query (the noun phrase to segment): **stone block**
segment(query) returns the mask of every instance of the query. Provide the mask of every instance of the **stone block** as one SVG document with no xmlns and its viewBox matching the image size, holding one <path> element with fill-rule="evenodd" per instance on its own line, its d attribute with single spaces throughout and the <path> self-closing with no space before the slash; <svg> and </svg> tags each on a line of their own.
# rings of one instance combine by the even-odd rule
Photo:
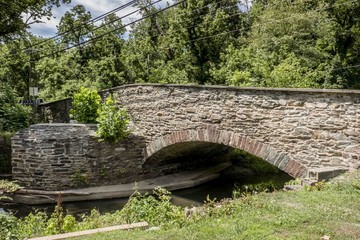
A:
<svg viewBox="0 0 360 240">
<path fill-rule="evenodd" d="M 307 177 L 311 179 L 315 179 L 317 181 L 328 180 L 337 176 L 342 173 L 346 172 L 349 169 L 344 169 L 336 167 L 321 167 L 319 168 L 315 168 L 309 169 L 307 173 Z"/>
</svg>

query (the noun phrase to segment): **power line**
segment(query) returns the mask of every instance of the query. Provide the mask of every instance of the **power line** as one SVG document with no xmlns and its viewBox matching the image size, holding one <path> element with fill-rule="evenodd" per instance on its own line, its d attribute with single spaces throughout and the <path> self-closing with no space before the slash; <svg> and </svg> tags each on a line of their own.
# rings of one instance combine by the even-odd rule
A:
<svg viewBox="0 0 360 240">
<path fill-rule="evenodd" d="M 118 19 L 116 19 L 105 24 L 107 25 L 113 23 L 129 16 L 144 9 L 157 3 L 163 0 L 158 0 L 156 1 L 151 3 L 146 6 L 142 7 L 142 8 L 125 15 Z M 217 2 L 208 4 L 199 8 L 194 9 L 197 10 L 201 10 L 205 8 L 209 8 L 209 7 L 218 5 L 228 0 L 224 0 Z M 68 31 L 57 35 L 50 38 L 42 42 L 44 42 L 45 42 L 56 38 L 66 33 L 71 31 L 72 30 L 68 30 Z M 79 45 L 85 44 L 90 41 L 85 41 L 85 42 L 66 48 L 66 50 L 71 48 L 81 46 Z M 99 19 L 103 16 L 107 15 L 108 14 L 106 13 L 102 15 L 89 21 L 90 22 Z M 64 50 L 59 50 L 54 53 L 50 54 L 49 54 L 38 59 L 55 54 Z M 185 13 L 177 15 L 177 17 L 179 17 L 187 14 L 186 11 Z M 96 28 L 93 30 L 97 30 L 106 26 L 100 26 Z M 196 19 L 206 14 L 207 13 L 200 15 L 192 19 Z M 127 25 L 122 27 L 123 28 L 136 22 L 138 21 L 134 21 Z M 240 14 L 243 12 L 238 13 L 228 17 L 230 17 L 235 16 Z M 238 4 L 242 2 L 239 1 L 235 1 L 234 4 Z M 87 25 L 87 23 L 84 24 L 73 29 L 78 28 L 82 26 Z M 120 7 L 111 11 L 109 12 L 113 12 L 120 8 Z M 41 42 L 34 45 L 32 46 L 41 45 Z M 182 1 L 182 2 L 174 5 L 177 5 L 186 1 Z M 224 8 L 220 7 L 216 9 L 222 9 Z M 112 32 L 110 32 L 103 34 L 105 35 Z M 151 15 L 157 14 L 159 11 Z M 131 1 L 133 2 L 127 3 L 130 4 L 135 1 Z M 228 6 L 224 7 L 228 9 Z M 17 55 L 15 54 L 10 54 L 13 55 Z M 193 25 L 193 27 L 195 26 L 197 25 Z M 121 6 L 124 7 L 125 5 Z M 172 7 L 174 6 L 169 6 Z M 189 28 L 192 26 L 188 27 Z M 103 36 L 98 36 L 101 37 Z"/>
<path fill-rule="evenodd" d="M 163 12 L 169 9 L 185 2 L 187 0 L 183 0 L 183 1 L 178 2 L 159 10 L 155 12 L 149 14 L 139 19 L 133 21 L 127 24 L 120 27 L 121 28 L 116 28 L 112 30 L 98 36 L 85 41 L 75 45 L 59 50 L 54 53 L 43 56 L 39 58 L 38 59 L 38 60 L 43 58 L 48 57 L 67 50 L 89 43 L 101 38 L 109 34 L 114 32 L 141 21 L 145 19 L 155 15 L 161 12 Z"/>
<path fill-rule="evenodd" d="M 113 32 L 120 29 L 128 26 L 144 19 L 151 16 L 151 15 L 155 15 L 162 11 L 180 4 L 187 1 L 183 1 L 179 2 L 159 11 L 156 12 L 148 15 L 142 18 L 132 22 L 122 27 L 106 33 L 97 37 L 93 38 L 95 40 Z M 87 43 L 92 41 L 91 39 L 78 44 L 77 44 L 56 52 L 39 58 L 40 59 L 44 57 L 50 56 L 59 52 L 68 50 L 69 49 L 83 45 L 87 44 Z M 129 16 L 136 12 L 140 11 L 145 8 L 155 4 L 163 0 L 159 0 L 146 6 L 139 10 L 133 12 L 124 16 L 119 19 L 116 19 L 112 21 L 107 23 L 108 24 L 118 21 L 121 19 Z M 223 2 L 228 1 L 226 0 L 222 0 L 222 1 L 214 3 L 212 3 L 202 7 L 194 9 L 192 12 L 198 11 L 198 10 L 210 7 L 213 5 L 217 5 Z M 244 12 L 240 12 L 238 13 L 228 17 L 230 17 L 242 14 Z M 182 14 L 176 15 L 176 17 L 183 16 L 181 15 L 185 15 L 188 13 L 184 13 Z M 100 26 L 94 29 L 95 30 L 99 29 L 105 26 Z M 237 1 L 233 3 L 237 4 L 242 2 Z M 197 16 L 195 19 L 199 18 L 199 17 L 203 16 L 202 14 L 201 16 Z"/>
<path fill-rule="evenodd" d="M 242 28 L 233 30 L 228 32 L 225 32 L 217 34 L 210 36 L 200 38 L 189 41 L 186 43 L 193 42 L 203 40 L 218 36 L 240 31 L 243 30 L 248 30 L 255 26 L 260 26 L 264 24 L 255 24 L 246 28 Z M 158 13 L 168 9 L 168 8 L 173 7 L 180 4 L 184 2 L 186 2 L 186 0 L 179 2 L 172 5 L 168 7 L 148 15 L 124 26 L 122 27 L 125 27 L 140 21 Z M 344 3 L 334 4 L 333 6 L 321 8 L 311 11 L 313 12 L 317 12 L 322 11 L 333 8 L 339 6 L 354 2 L 356 2 L 359 0 L 349 0 L 351 1 L 342 2 Z M 82 43 L 69 47 L 64 50 L 61 50 L 57 52 L 56 53 L 70 49 L 87 43 L 102 37 L 115 31 L 119 29 L 115 29 L 115 30 L 108 32 L 93 39 L 91 39 Z M 278 22 L 282 20 L 294 18 L 293 15 L 292 16 L 285 18 L 268 22 L 269 23 L 274 23 Z M 203 8 L 208 7 L 213 4 L 211 4 L 207 5 L 197 9 L 203 9 Z M 160 35 L 164 35 L 162 34 L 157 34 L 159 35 L 154 35 L 149 37 L 154 37 Z M 309 12 L 307 12 L 302 15 L 306 15 L 310 13 Z M 220 3 L 226 1 L 224 0 L 219 2 L 217 3 Z M 170 50 L 170 47 L 166 48 Z M 51 54 L 50 54 L 46 56 L 53 55 Z M 233 16 L 237 15 L 239 14 L 235 14 Z M 196 9 L 194 11 L 198 10 Z"/>
<path fill-rule="evenodd" d="M 334 71 L 347 69 L 356 68 L 360 67 L 360 64 L 356 64 L 358 65 L 352 65 L 344 67 L 336 68 L 330 70 Z"/>
<path fill-rule="evenodd" d="M 146 8 L 162 1 L 163 0 L 158 0 L 156 1 L 151 3 L 141 8 L 131 12 L 121 17 L 111 21 L 102 26 L 100 26 L 94 29 L 95 30 L 97 30 L 108 25 L 117 21 L 119 21 L 136 13 Z M 42 45 L 40 44 L 56 38 L 59 36 L 63 35 L 63 33 L 61 34 L 59 34 L 41 42 L 31 46 L 33 47 L 38 45 Z M 19 53 L 8 53 L 8 55 L 19 55 Z M 26 48 L 20 50 L 25 51 L 28 49 Z M 44 50 L 39 50 L 39 52 L 46 51 Z M 82 25 L 87 25 L 87 23 L 86 23 Z M 70 30 L 66 31 L 68 32 L 72 31 Z M 78 26 L 76 27 L 80 27 L 82 26 Z M 77 45 L 80 46 L 81 44 Z M 113 11 L 116 9 L 112 10 Z M 104 13 L 103 15 L 105 15 Z M 74 29 L 76 29 L 75 27 Z M 40 57 L 39 59 L 41 59 Z"/>
<path fill-rule="evenodd" d="M 109 24 L 111 24 L 115 22 L 119 21 L 136 13 L 144 9 L 162 1 L 163 0 L 158 0 L 156 1 L 151 3 L 146 6 L 143 7 L 137 10 L 131 12 L 121 17 L 116 19 L 109 22 L 105 25 L 104 26 L 100 26 L 94 29 L 94 31 L 104 27 Z M 54 53 L 50 54 L 49 54 L 45 56 L 44 57 L 58 53 L 58 52 L 65 51 L 74 47 L 78 47 L 84 44 L 85 44 L 91 40 L 88 40 L 81 43 L 65 48 L 65 50 L 60 50 Z M 118 30 L 119 30 L 128 26 L 132 24 L 132 21 L 131 23 L 124 25 L 123 26 L 119 28 L 114 30 L 114 31 L 111 31 L 111 33 Z M 106 33 L 105 33 L 104 36 L 108 34 Z M 40 59 L 43 58 L 43 57 L 38 58 Z"/>
<path fill-rule="evenodd" d="M 134 4 L 140 0 L 133 0 L 123 5 L 105 13 L 88 21 L 88 22 L 82 24 L 74 28 L 58 34 L 43 41 L 37 43 L 31 46 L 34 47 L 40 45 L 54 39 L 58 39 L 58 38 L 63 36 L 75 29 L 79 29 L 90 24 L 92 24 L 99 21 L 103 19 L 107 16 L 113 13 L 117 12 L 126 8 Z M 20 50 L 25 50 L 26 48 L 22 49 Z"/>
<path fill-rule="evenodd" d="M 169 8 L 182 3 L 186 1 L 182 1 L 178 3 L 170 6 L 166 8 L 153 13 L 148 15 L 144 17 L 119 28 L 112 30 L 114 31 L 107 32 L 101 35 L 83 42 L 58 51 L 54 53 L 43 56 L 39 58 L 39 59 L 53 55 L 60 52 L 65 51 L 69 49 L 83 45 L 98 39 L 113 32 L 130 25 L 140 21 L 144 19 L 159 13 Z M 242 30 L 250 29 L 255 26 L 260 26 L 265 24 L 254 24 L 253 25 L 247 28 L 243 28 L 237 29 L 230 31 L 217 34 L 210 36 L 200 38 L 189 41 L 186 43 L 207 39 L 221 35 L 224 35 Z M 313 12 L 326 10 L 329 9 L 342 5 L 358 1 L 356 0 L 351 0 L 353 1 L 348 1 L 341 3 L 333 5 L 333 6 L 321 8 L 313 11 Z M 267 22 L 266 24 L 278 22 L 287 19 L 295 18 L 293 14 L 292 16 L 285 18 Z M 201 7 L 201 9 L 208 7 L 215 4 L 216 3 L 213 3 L 206 6 Z M 232 16 L 240 14 L 242 12 L 232 15 Z M 157 35 L 152 35 L 155 36 L 163 35 L 164 34 L 159 34 Z M 301 15 L 306 15 L 310 13 L 308 12 L 304 14 Z M 169 49 L 172 47 L 167 47 L 169 48 L 162 48 L 165 49 Z M 192 25 L 194 26 L 189 26 L 191 27 L 198 26 L 196 25 Z M 197 9 L 193 10 L 196 11 Z"/>
<path fill-rule="evenodd" d="M 314 12 L 318 12 L 326 10 L 339 6 L 354 2 L 356 2 L 359 0 L 351 0 L 342 3 L 336 4 L 330 7 L 326 7 L 317 9 L 310 12 L 311 11 L 304 13 L 300 13 L 296 15 L 292 15 L 288 17 L 283 18 L 271 21 L 266 22 L 268 23 L 262 24 L 254 24 L 250 26 L 243 28 L 235 29 L 227 32 L 223 32 L 218 34 L 216 34 L 209 36 L 203 37 L 188 41 L 186 43 L 194 42 L 199 40 L 203 40 L 218 36 L 223 35 L 243 30 L 249 30 L 254 27 L 266 25 L 270 23 L 270 24 L 280 22 L 284 20 L 290 19 L 294 19 L 295 17 L 293 16 L 300 16 L 307 15 Z M 198 26 L 199 24 L 195 25 L 190 27 Z M 163 48 L 166 49 L 170 49 L 170 47 L 166 47 L 168 48 Z M 157 35 L 153 35 L 156 36 L 161 35 L 163 34 L 159 34 Z M 150 36 L 148 37 L 152 37 L 154 36 Z M 238 14 L 233 14 L 236 15 Z"/>
<path fill-rule="evenodd" d="M 230 18 L 243 14 L 243 12 L 240 12 L 230 15 L 224 17 L 224 19 Z M 185 29 L 195 28 L 196 27 L 202 24 L 200 22 L 199 24 L 195 24 L 187 27 Z M 149 36 L 151 38 L 160 36 L 164 36 L 166 35 L 162 33 L 158 33 L 160 34 L 157 34 Z M 176 31 L 175 31 L 171 33 L 176 33 L 181 31 L 183 29 L 179 29 Z M 204 15 L 200 15 L 196 17 L 198 18 L 202 16 L 207 15 L 205 14 Z"/>
</svg>

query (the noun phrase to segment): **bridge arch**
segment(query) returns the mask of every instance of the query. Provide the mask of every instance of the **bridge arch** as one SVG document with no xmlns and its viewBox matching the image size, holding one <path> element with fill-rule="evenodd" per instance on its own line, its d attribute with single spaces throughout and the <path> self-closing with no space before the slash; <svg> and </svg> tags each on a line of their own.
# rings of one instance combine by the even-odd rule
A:
<svg viewBox="0 0 360 240">
<path fill-rule="evenodd" d="M 295 160 L 288 154 L 259 141 L 235 132 L 217 129 L 213 127 L 207 127 L 209 128 L 192 129 L 177 131 L 159 137 L 147 144 L 144 162 L 163 149 L 172 145 L 189 142 L 205 142 L 219 144 L 242 150 L 261 158 L 293 177 L 296 178 L 305 176 L 307 169 L 305 166 Z"/>
</svg>

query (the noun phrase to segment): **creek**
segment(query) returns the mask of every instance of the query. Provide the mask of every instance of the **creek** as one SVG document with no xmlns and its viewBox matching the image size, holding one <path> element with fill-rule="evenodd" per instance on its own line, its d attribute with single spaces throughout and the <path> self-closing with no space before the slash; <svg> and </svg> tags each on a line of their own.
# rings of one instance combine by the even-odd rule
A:
<svg viewBox="0 0 360 240">
<path fill-rule="evenodd" d="M 280 189 L 283 187 L 284 183 L 292 179 L 290 176 L 283 172 L 267 175 L 246 177 L 234 179 L 228 176 L 223 175 L 214 180 L 192 188 L 174 191 L 172 193 L 172 200 L 175 205 L 185 206 L 200 205 L 208 198 L 212 200 L 220 200 L 224 198 L 231 198 L 234 190 L 235 186 L 239 187 L 247 185 L 264 183 L 273 185 L 275 188 Z M 78 217 L 82 214 L 89 214 L 92 209 L 97 209 L 100 213 L 113 212 L 122 208 L 128 200 L 128 198 L 121 198 L 117 199 L 111 199 L 87 201 L 75 202 L 67 202 L 62 204 L 65 211 L 73 216 Z M 51 204 L 41 205 L 33 205 L 17 204 L 19 205 L 4 206 L 0 207 L 0 212 L 10 212 L 18 217 L 22 217 L 27 216 L 30 212 L 41 211 L 45 211 L 48 213 L 52 213 L 54 209 L 55 205 Z"/>
</svg>

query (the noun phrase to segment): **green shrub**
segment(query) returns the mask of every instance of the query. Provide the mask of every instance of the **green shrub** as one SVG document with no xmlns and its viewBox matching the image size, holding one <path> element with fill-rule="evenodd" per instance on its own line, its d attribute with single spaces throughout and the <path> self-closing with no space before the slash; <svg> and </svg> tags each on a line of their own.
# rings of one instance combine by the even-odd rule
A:
<svg viewBox="0 0 360 240">
<path fill-rule="evenodd" d="M 19 227 L 19 223 L 16 217 L 15 217 L 11 215 L 0 213 L 0 239 L 6 240 L 19 239 L 19 233 L 18 231 Z"/>
<path fill-rule="evenodd" d="M 11 173 L 11 138 L 15 132 L 21 129 L 26 128 L 30 125 L 31 117 L 31 107 L 25 106 L 18 104 L 19 98 L 13 89 L 8 86 L 4 84 L 0 84 L 0 173 Z"/>
<path fill-rule="evenodd" d="M 101 98 L 97 92 L 98 91 L 81 87 L 80 92 L 74 95 L 72 106 L 72 109 L 70 110 L 71 116 L 73 119 L 81 123 L 97 123 L 96 120 L 98 117 L 98 110 L 100 106 L 101 102 Z"/>
<path fill-rule="evenodd" d="M 28 127 L 30 123 L 31 115 L 31 107 L 25 106 L 18 104 L 19 98 L 13 89 L 9 86 L 4 84 L 0 84 L 0 132 L 15 132 L 21 129 Z"/>
<path fill-rule="evenodd" d="M 39 211 L 35 211 L 35 213 L 31 213 L 23 219 L 18 219 L 19 225 L 19 235 L 23 237 L 23 238 L 28 237 L 33 237 L 45 235 L 46 233 L 45 231 L 47 227 L 48 217 L 45 212 Z"/>
<path fill-rule="evenodd" d="M 11 173 L 11 138 L 13 135 L 13 133 L 7 132 L 0 132 L 0 173 L 4 174 L 8 174 Z"/>
<path fill-rule="evenodd" d="M 99 117 L 97 118 L 98 124 L 97 136 L 100 138 L 100 141 L 117 142 L 122 139 L 126 138 L 129 134 L 127 128 L 129 121 L 129 116 L 125 109 L 119 109 L 112 96 L 109 96 L 106 100 L 105 105 L 101 106 L 98 112 Z"/>
<path fill-rule="evenodd" d="M 154 195 L 150 195 L 146 194 L 143 195 L 138 192 L 135 192 L 121 211 L 123 218 L 129 223 L 145 221 L 154 226 L 159 226 L 168 227 L 173 226 L 180 227 L 184 225 L 186 221 L 186 219 L 182 208 L 178 206 L 173 205 L 170 201 L 170 192 L 160 187 L 156 187 L 153 192 Z"/>
</svg>

